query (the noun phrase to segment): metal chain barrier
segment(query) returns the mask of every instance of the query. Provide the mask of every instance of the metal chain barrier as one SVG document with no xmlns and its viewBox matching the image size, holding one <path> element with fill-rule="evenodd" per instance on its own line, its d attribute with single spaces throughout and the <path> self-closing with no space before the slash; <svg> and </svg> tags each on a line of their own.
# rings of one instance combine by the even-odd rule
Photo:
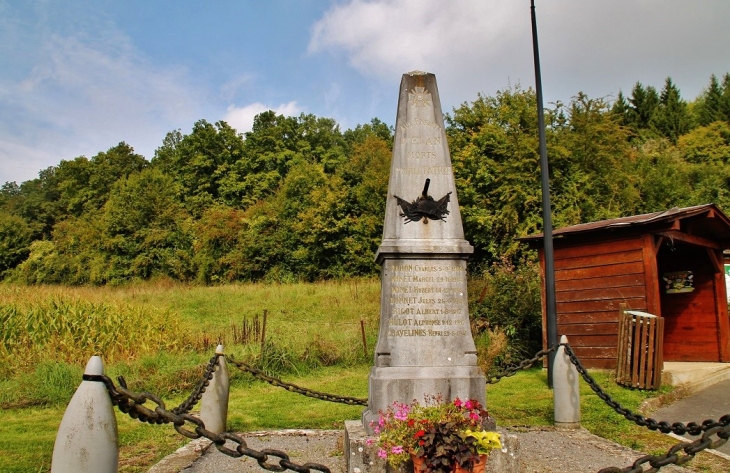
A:
<svg viewBox="0 0 730 473">
<path fill-rule="evenodd" d="M 172 423 L 176 431 L 186 437 L 193 439 L 204 437 L 212 441 L 220 452 L 235 458 L 247 456 L 255 459 L 261 468 L 271 471 L 280 472 L 290 470 L 302 473 L 308 473 L 312 470 L 330 473 L 329 467 L 315 463 L 301 465 L 291 462 L 286 452 L 272 449 L 255 450 L 249 448 L 242 437 L 230 432 L 218 434 L 207 430 L 202 420 L 187 413 L 202 397 L 218 365 L 219 357 L 224 356 L 229 363 L 263 381 L 299 394 L 325 401 L 367 406 L 367 399 L 335 395 L 316 391 L 283 381 L 235 359 L 231 356 L 216 354 L 208 364 L 201 379 L 187 399 L 176 408 L 167 410 L 163 401 L 157 396 L 147 392 L 135 392 L 128 390 L 124 377 L 118 377 L 118 388 L 107 375 L 83 375 L 84 380 L 104 383 L 114 405 L 122 412 L 135 419 L 152 424 Z M 533 367 L 561 345 L 579 373 L 593 391 L 617 413 L 640 426 L 664 433 L 703 435 L 693 442 L 681 442 L 673 446 L 663 455 L 647 455 L 639 458 L 630 466 L 624 468 L 612 467 L 602 469 L 597 473 L 652 473 L 669 464 L 681 465 L 688 462 L 698 453 L 708 448 L 715 449 L 725 444 L 730 437 L 730 414 L 722 416 L 719 421 L 706 420 L 699 424 L 691 422 L 686 425 L 678 422 L 672 424 L 635 414 L 611 398 L 588 373 L 568 344 L 561 344 L 537 352 L 534 357 L 508 367 L 494 375 L 487 374 L 486 384 L 495 384 L 505 377 L 513 376 L 520 371 Z M 152 409 L 144 406 L 148 400 L 157 405 Z M 235 443 L 237 448 L 232 449 L 224 445 L 229 441 Z M 270 457 L 279 458 L 278 464 L 268 463 Z M 195 425 L 192 430 L 185 427 L 186 422 Z"/>
<path fill-rule="evenodd" d="M 178 415 L 188 413 L 200 400 L 203 394 L 209 385 L 214 373 L 218 366 L 218 359 L 223 355 L 216 353 L 211 359 L 208 364 L 201 379 L 187 399 L 178 406 L 172 409 L 172 412 Z"/>
<path fill-rule="evenodd" d="M 525 359 L 518 364 L 509 366 L 502 371 L 494 375 L 486 374 L 486 384 L 495 384 L 505 377 L 513 376 L 520 371 L 530 368 L 539 362 L 540 362 L 552 352 L 557 350 L 557 345 L 549 348 L 538 351 L 534 357 L 530 359 Z"/>
<path fill-rule="evenodd" d="M 597 473 L 651 473 L 659 471 L 661 467 L 673 464 L 680 465 L 687 463 L 698 453 L 708 448 L 715 449 L 725 444 L 730 436 L 730 414 L 723 415 L 719 421 L 706 420 L 699 424 L 691 422 L 686 425 L 680 422 L 670 424 L 664 421 L 658 422 L 652 418 L 646 418 L 625 408 L 611 398 L 596 382 L 582 365 L 568 344 L 561 344 L 572 362 L 585 381 L 598 396 L 602 400 L 619 414 L 638 425 L 654 431 L 658 430 L 665 434 L 672 432 L 678 435 L 683 435 L 687 433 L 694 436 L 702 434 L 702 437 L 692 442 L 680 442 L 672 447 L 663 455 L 647 455 L 639 458 L 630 466 L 624 468 L 612 467 L 602 469 Z M 710 438 L 717 435 L 716 441 Z M 648 464 L 650 468 L 643 469 Z"/>
<path fill-rule="evenodd" d="M 299 386 L 292 383 L 285 382 L 278 378 L 267 375 L 262 371 L 244 363 L 236 360 L 231 356 L 226 356 L 227 361 L 235 366 L 242 371 L 246 372 L 261 380 L 262 380 L 274 386 L 280 387 L 292 392 L 317 399 L 326 401 L 351 405 L 357 405 L 368 406 L 368 399 L 342 396 L 320 392 Z"/>
<path fill-rule="evenodd" d="M 122 412 L 135 419 L 152 424 L 172 423 L 176 431 L 182 435 L 191 439 L 196 439 L 204 437 L 212 441 L 220 452 L 234 458 L 245 456 L 255 459 L 260 467 L 270 471 L 279 472 L 290 470 L 300 473 L 308 473 L 313 470 L 325 473 L 331 473 L 328 467 L 315 463 L 307 463 L 300 465 L 292 462 L 285 452 L 273 449 L 264 449 L 259 451 L 248 448 L 245 439 L 233 433 L 227 432 L 217 434 L 206 429 L 203 421 L 199 418 L 186 413 L 180 414 L 167 410 L 164 403 L 159 397 L 147 392 L 136 393 L 127 389 L 123 377 L 118 378 L 120 386 L 116 387 L 111 379 L 105 375 L 84 375 L 84 380 L 104 383 L 114 405 Z M 144 406 L 146 401 L 151 401 L 156 405 L 153 410 Z M 234 449 L 225 446 L 228 440 L 238 445 Z M 269 457 L 279 458 L 278 463 L 269 463 Z M 186 422 L 195 425 L 192 431 L 185 426 Z"/>
<path fill-rule="evenodd" d="M 691 422 L 686 425 L 680 422 L 676 422 L 672 424 L 664 421 L 658 422 L 652 418 L 646 418 L 625 408 L 619 403 L 613 400 L 610 395 L 605 392 L 588 373 L 572 350 L 568 344 L 563 344 L 564 348 L 570 359 L 582 377 L 595 393 L 610 407 L 619 414 L 640 426 L 645 427 L 653 431 L 658 430 L 663 433 L 674 433 L 678 435 L 683 435 L 687 433 L 694 436 L 700 435 L 704 432 L 717 427 L 724 427 L 730 425 L 730 414 L 723 415 L 719 421 L 710 420 L 706 420 L 699 424 L 695 422 Z"/>
<path fill-rule="evenodd" d="M 651 473 L 659 471 L 660 468 L 671 464 L 682 465 L 688 462 L 699 452 L 706 449 L 716 449 L 725 444 L 730 436 L 730 426 L 721 427 L 717 426 L 705 431 L 702 437 L 692 442 L 682 442 L 675 445 L 668 450 L 666 454 L 653 456 L 649 455 L 638 458 L 632 465 L 622 469 L 614 467 L 602 469 L 597 473 Z M 713 441 L 710 437 L 717 435 L 717 439 Z M 648 464 L 651 468 L 646 469 L 643 467 Z M 685 454 L 680 456 L 681 452 Z"/>
</svg>

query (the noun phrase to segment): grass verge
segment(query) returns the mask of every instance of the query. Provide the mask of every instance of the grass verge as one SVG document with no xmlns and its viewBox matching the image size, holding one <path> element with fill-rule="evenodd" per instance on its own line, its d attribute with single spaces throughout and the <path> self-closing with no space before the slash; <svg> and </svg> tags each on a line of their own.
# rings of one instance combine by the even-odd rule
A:
<svg viewBox="0 0 730 473">
<path fill-rule="evenodd" d="M 378 329 L 379 283 L 373 279 L 312 284 L 271 285 L 261 284 L 201 287 L 160 284 L 114 288 L 0 287 L 0 305 L 11 305 L 21 312 L 27 307 L 43 307 L 47 300 L 90 301 L 81 305 L 84 320 L 95 320 L 96 312 L 103 314 L 110 307 L 121 307 L 133 314 L 174 314 L 176 328 L 167 334 L 175 339 L 182 330 L 189 339 L 199 338 L 197 343 L 178 345 L 171 350 L 159 350 L 156 345 L 134 347 L 105 368 L 110 377 L 125 376 L 132 390 L 158 393 L 170 407 L 182 401 L 198 379 L 213 350 L 199 347 L 224 342 L 227 352 L 267 370 L 279 373 L 285 380 L 320 391 L 357 397 L 367 397 L 368 372 Z M 65 408 L 79 381 L 82 365 L 57 358 L 51 348 L 37 352 L 39 362 L 0 378 L 0 472 L 45 472 L 49 469 L 54 439 Z M 363 407 L 334 404 L 308 398 L 257 381 L 231 367 L 232 382 L 228 430 L 236 431 L 289 428 L 341 428 L 344 420 L 359 418 Z M 488 386 L 488 408 L 502 426 L 552 426 L 552 391 L 547 388 L 545 372 L 534 368 Z M 187 441 L 170 426 L 150 426 L 117 413 L 120 439 L 120 472 L 128 473 L 142 472 Z M 595 434 L 646 453 L 661 454 L 678 441 L 634 425 L 613 411 L 581 382 L 583 426 Z M 244 319 L 262 315 L 267 312 L 266 344 L 230 344 L 231 327 Z M 616 400 L 636 413 L 643 402 L 658 393 L 620 388 L 607 373 L 595 372 L 596 381 Z M 730 463 L 702 453 L 686 466 L 697 472 L 730 471 Z M 364 354 L 360 321 L 365 325 L 367 350 Z M 35 310 L 34 319 L 43 321 L 43 311 Z M 63 305 L 65 315 L 77 307 Z M 49 306 L 45 313 L 55 313 L 57 306 Z M 42 332 L 26 329 L 31 336 Z M 671 397 L 665 388 L 659 395 Z M 210 343 L 200 343 L 201 337 L 209 339 Z"/>
</svg>

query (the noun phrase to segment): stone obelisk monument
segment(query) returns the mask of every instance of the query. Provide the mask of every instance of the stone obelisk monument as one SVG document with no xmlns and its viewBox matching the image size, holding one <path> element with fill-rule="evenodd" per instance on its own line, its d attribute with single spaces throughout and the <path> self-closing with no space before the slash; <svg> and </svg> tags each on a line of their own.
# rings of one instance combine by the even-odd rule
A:
<svg viewBox="0 0 730 473">
<path fill-rule="evenodd" d="M 436 80 L 433 74 L 415 71 L 402 76 L 382 242 L 375 259 L 381 265 L 381 305 L 379 335 L 369 382 L 369 405 L 362 418 L 365 431 L 371 432 L 369 422 L 377 419 L 379 410 L 384 410 L 395 401 L 409 403 L 415 400 L 423 402 L 426 395 L 442 395 L 444 399 L 476 399 L 486 406 L 485 377 L 476 365 L 476 352 L 470 329 L 467 300 L 466 261 L 474 248 L 465 240 Z"/>
</svg>

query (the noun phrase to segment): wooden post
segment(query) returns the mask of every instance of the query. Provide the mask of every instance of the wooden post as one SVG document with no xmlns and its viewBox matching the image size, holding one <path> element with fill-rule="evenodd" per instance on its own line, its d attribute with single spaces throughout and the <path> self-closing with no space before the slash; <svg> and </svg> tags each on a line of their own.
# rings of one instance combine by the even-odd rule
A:
<svg viewBox="0 0 730 473">
<path fill-rule="evenodd" d="M 364 321 L 361 319 L 360 321 L 361 331 L 364 353 L 365 357 L 367 357 L 367 345 L 365 332 L 365 328 Z"/>
<path fill-rule="evenodd" d="M 263 319 L 261 337 L 261 352 L 263 356 L 265 345 L 266 326 L 267 320 L 267 316 L 268 310 L 264 310 L 263 315 Z"/>
</svg>

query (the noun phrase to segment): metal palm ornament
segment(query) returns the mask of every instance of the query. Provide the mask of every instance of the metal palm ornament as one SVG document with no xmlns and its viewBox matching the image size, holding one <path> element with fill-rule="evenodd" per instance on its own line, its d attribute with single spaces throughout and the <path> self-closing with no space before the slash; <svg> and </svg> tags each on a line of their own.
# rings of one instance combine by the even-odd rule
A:
<svg viewBox="0 0 730 473">
<path fill-rule="evenodd" d="M 446 207 L 450 201 L 450 192 L 437 201 L 432 197 L 428 195 L 428 190 L 431 180 L 427 178 L 421 195 L 414 202 L 409 202 L 394 194 L 402 211 L 399 216 L 405 217 L 405 224 L 423 219 L 423 224 L 427 224 L 429 220 L 439 220 L 444 221 L 449 212 Z"/>
</svg>

